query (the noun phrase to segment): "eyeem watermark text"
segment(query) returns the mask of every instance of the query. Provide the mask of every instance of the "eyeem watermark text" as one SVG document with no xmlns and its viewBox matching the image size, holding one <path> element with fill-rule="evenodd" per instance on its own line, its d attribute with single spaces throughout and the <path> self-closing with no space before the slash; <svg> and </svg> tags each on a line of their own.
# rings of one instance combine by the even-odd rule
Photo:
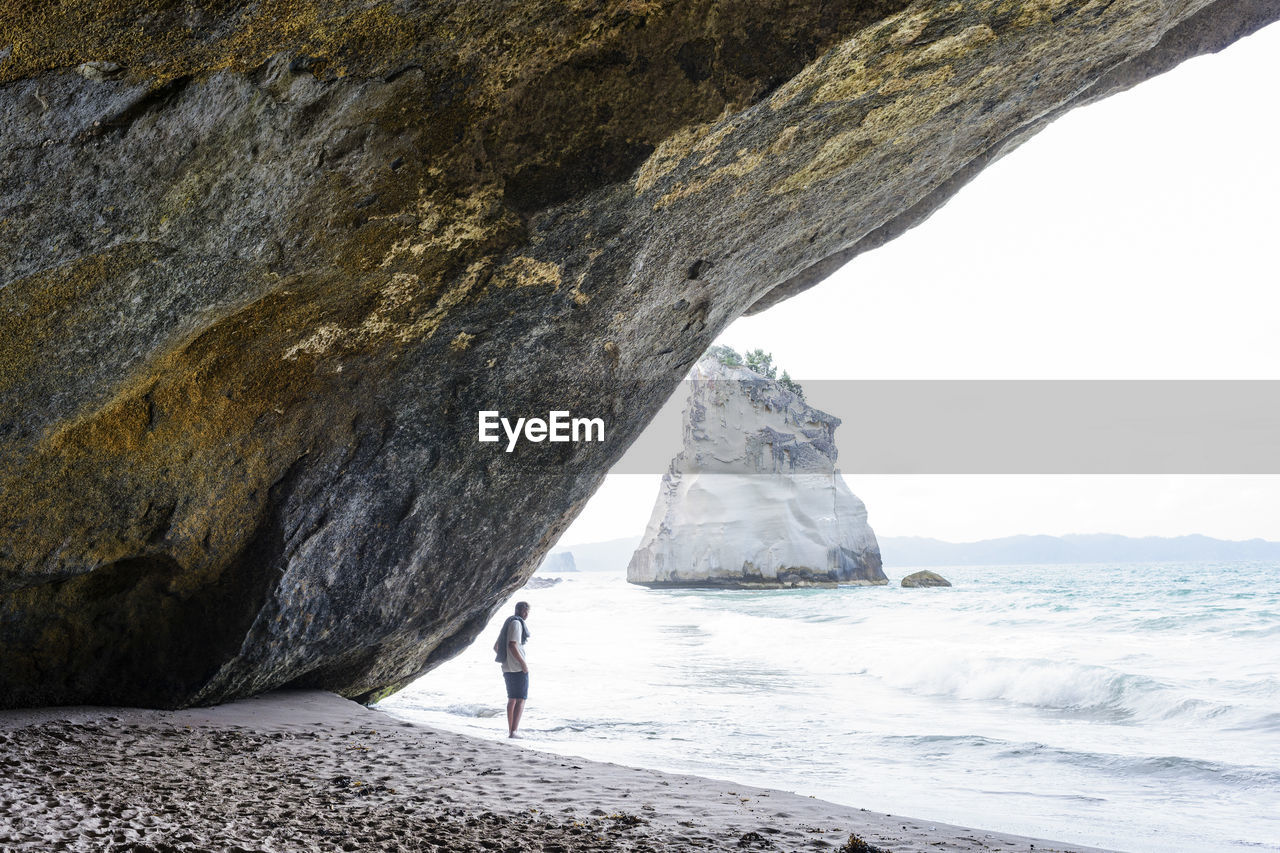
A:
<svg viewBox="0 0 1280 853">
<path fill-rule="evenodd" d="M 512 452 L 522 435 L 525 440 L 536 443 L 544 441 L 559 442 L 604 441 L 604 420 L 600 418 L 571 417 L 571 413 L 563 410 L 550 411 L 547 419 L 517 417 L 514 422 L 494 410 L 478 411 L 478 441 L 483 442 L 500 442 L 499 426 L 507 438 L 506 452 Z"/>
</svg>

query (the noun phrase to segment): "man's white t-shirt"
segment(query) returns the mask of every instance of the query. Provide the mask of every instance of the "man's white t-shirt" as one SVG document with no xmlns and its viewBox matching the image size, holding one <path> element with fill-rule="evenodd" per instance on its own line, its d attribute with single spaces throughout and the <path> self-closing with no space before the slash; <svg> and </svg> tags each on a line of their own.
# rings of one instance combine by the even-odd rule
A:
<svg viewBox="0 0 1280 853">
<path fill-rule="evenodd" d="M 503 672 L 522 672 L 523 670 L 518 659 L 511 652 L 509 642 L 516 642 L 522 656 L 528 655 L 523 640 L 523 625 L 519 619 L 513 618 L 508 623 L 505 640 L 506 658 L 502 666 Z"/>
</svg>

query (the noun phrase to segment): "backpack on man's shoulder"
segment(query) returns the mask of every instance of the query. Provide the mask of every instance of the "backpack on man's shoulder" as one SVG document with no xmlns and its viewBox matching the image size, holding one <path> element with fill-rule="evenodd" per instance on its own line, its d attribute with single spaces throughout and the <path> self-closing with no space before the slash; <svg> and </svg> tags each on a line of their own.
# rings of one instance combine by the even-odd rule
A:
<svg viewBox="0 0 1280 853">
<path fill-rule="evenodd" d="M 499 635 L 494 645 L 495 659 L 496 662 L 505 664 L 507 653 L 507 641 L 506 639 L 510 624 L 514 619 L 521 622 L 522 629 L 524 629 L 523 620 L 517 615 L 511 615 L 504 621 Z"/>
</svg>

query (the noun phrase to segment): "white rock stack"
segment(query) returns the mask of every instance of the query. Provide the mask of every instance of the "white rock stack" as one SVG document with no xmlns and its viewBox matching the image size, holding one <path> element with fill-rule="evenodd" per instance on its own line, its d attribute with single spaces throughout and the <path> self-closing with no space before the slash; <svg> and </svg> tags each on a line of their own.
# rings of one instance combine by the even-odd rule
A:
<svg viewBox="0 0 1280 853">
<path fill-rule="evenodd" d="M 835 466 L 837 454 L 833 436 L 840 419 L 807 405 L 797 394 L 745 367 L 730 367 L 707 355 L 690 372 L 691 392 L 684 411 L 684 445 L 665 475 L 646 533 L 628 566 L 629 582 L 652 587 L 766 588 L 886 583 L 876 537 L 867 522 L 866 507 L 847 487 Z"/>
<path fill-rule="evenodd" d="M 547 554 L 537 570 L 536 574 L 553 574 L 574 572 L 578 571 L 573 553 L 568 551 Z"/>
</svg>

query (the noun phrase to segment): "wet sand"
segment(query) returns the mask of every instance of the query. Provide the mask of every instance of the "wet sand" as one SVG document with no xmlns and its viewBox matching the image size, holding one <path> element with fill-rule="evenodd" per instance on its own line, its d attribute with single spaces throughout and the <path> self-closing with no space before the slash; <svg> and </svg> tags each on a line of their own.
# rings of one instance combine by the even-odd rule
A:
<svg viewBox="0 0 1280 853">
<path fill-rule="evenodd" d="M 1089 848 L 873 813 L 806 797 L 709 779 L 618 766 L 537 752 L 535 741 L 491 742 L 404 722 L 326 692 L 282 692 L 220 707 L 173 712 L 114 708 L 64 708 L 0 712 L 0 851 L 91 851 L 95 853 L 185 853 L 257 851 L 545 851 L 657 851 L 750 850 L 797 851 L 1007 851 L 1085 853 Z"/>
</svg>

